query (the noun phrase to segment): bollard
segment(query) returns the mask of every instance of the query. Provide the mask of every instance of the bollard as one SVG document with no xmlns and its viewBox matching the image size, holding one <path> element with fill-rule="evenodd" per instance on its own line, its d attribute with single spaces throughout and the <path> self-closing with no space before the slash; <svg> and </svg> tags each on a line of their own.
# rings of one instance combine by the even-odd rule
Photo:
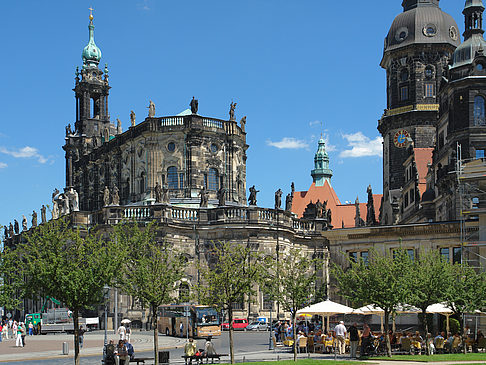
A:
<svg viewBox="0 0 486 365">
<path fill-rule="evenodd" d="M 64 355 L 68 355 L 69 353 L 69 344 L 67 342 L 63 342 L 62 347 L 62 354 Z"/>
<path fill-rule="evenodd" d="M 246 361 L 246 357 L 244 355 L 243 357 L 243 363 L 247 362 Z"/>
<path fill-rule="evenodd" d="M 278 355 L 277 357 L 277 361 L 280 361 L 280 356 Z"/>
</svg>

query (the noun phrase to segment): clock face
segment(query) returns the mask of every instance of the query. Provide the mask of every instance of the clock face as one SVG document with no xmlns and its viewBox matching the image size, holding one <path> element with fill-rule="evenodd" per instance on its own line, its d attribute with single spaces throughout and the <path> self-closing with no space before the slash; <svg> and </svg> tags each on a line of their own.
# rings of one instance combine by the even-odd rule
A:
<svg viewBox="0 0 486 365">
<path fill-rule="evenodd" d="M 410 136 L 409 133 L 405 130 L 400 130 L 395 134 L 394 139 L 394 143 L 396 147 L 401 148 L 405 147 L 407 143 L 407 139 L 411 137 Z"/>
</svg>

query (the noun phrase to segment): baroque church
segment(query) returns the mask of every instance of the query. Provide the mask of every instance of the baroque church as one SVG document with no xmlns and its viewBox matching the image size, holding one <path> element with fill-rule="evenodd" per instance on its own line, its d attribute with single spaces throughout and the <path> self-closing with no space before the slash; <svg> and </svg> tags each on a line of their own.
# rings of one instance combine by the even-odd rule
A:
<svg viewBox="0 0 486 365">
<path fill-rule="evenodd" d="M 53 194 L 53 219 L 66 214 L 74 225 L 109 227 L 125 219 L 132 219 L 140 222 L 157 221 L 161 236 L 185 253 L 188 264 L 186 276 L 176 287 L 182 299 L 198 280 L 197 262 L 207 258 L 212 242 L 219 241 L 243 242 L 281 260 L 290 247 L 301 247 L 311 256 L 325 258 L 323 267 L 317 268 L 319 279 L 316 284 L 324 295 L 340 300 L 328 271 L 331 262 L 347 265 L 347 257 L 367 259 L 371 249 L 390 250 L 403 246 L 413 257 L 422 249 L 440 250 L 443 256 L 454 262 L 466 261 L 476 267 L 486 267 L 486 216 L 482 211 L 486 201 L 481 189 L 486 171 L 485 151 L 486 147 L 486 57 L 482 16 L 485 9 L 482 0 L 467 0 L 464 7 L 465 30 L 463 43 L 456 21 L 440 9 L 438 0 L 404 0 L 402 13 L 395 18 L 385 39 L 383 58 L 380 65 L 386 72 L 387 106 L 377 128 L 383 137 L 383 194 L 374 194 L 371 186 L 356 187 L 368 191 L 368 202 L 341 203 L 332 185 L 331 163 L 323 139 L 319 140 L 311 173 L 312 183 L 307 191 L 296 191 L 293 184 L 287 196 L 280 190 L 275 193 L 275 206 L 271 209 L 257 206 L 257 188 L 248 189 L 246 179 L 246 116 L 237 123 L 234 103 L 230 105 L 228 121 L 198 115 L 198 101 L 193 97 L 189 109 L 177 115 L 157 116 L 155 105 L 150 101 L 148 116 L 140 119 L 132 112 L 130 129 L 123 131 L 120 122 L 110 120 L 108 101 L 110 89 L 108 68 L 100 68 L 101 50 L 95 45 L 93 15 L 89 23 L 89 41 L 82 54 L 83 64 L 76 72 L 74 91 L 76 109 L 74 127 L 67 125 L 64 147 L 66 162 L 66 188 Z M 112 318 L 126 317 L 141 323 L 148 320 L 145 308 L 128 296 L 112 291 L 109 308 L 117 308 L 118 313 L 109 313 Z M 275 311 L 284 316 L 278 305 L 259 292 L 257 298 L 246 298 L 236 305 L 236 316 L 254 317 Z M 5 235 L 6 244 L 15 244 L 22 239 L 20 229 L 11 225 Z M 25 312 L 38 311 L 41 302 L 25 300 Z M 44 212 L 41 224 L 46 220 Z"/>
</svg>

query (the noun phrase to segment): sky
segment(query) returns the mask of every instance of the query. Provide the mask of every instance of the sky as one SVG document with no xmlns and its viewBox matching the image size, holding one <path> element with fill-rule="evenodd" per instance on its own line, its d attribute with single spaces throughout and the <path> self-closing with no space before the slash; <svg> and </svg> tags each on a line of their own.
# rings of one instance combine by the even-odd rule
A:
<svg viewBox="0 0 486 365">
<path fill-rule="evenodd" d="M 199 100 L 199 114 L 227 120 L 230 102 L 237 102 L 236 119 L 247 116 L 247 186 L 257 185 L 259 206 L 272 207 L 276 189 L 283 188 L 285 195 L 294 181 L 297 191 L 307 190 L 312 182 L 313 159 L 321 133 L 325 138 L 333 172 L 332 184 L 342 203 L 355 200 L 366 201 L 366 188 L 371 183 L 374 193 L 382 193 L 382 146 L 377 124 L 386 106 L 385 72 L 379 65 L 383 52 L 384 39 L 395 16 L 403 11 L 400 0 L 349 1 L 344 8 L 341 1 L 321 0 L 86 0 L 67 1 L 16 0 L 2 3 L 3 38 L 0 65 L 3 74 L 0 88 L 0 225 L 27 216 L 30 225 L 32 212 L 49 203 L 53 189 L 65 187 L 64 133 L 66 124 L 75 122 L 74 76 L 75 68 L 82 65 L 81 53 L 88 40 L 89 7 L 94 7 L 95 40 L 103 55 L 101 65 L 108 64 L 111 89 L 109 107 L 112 120 L 121 118 L 124 129 L 129 127 L 130 110 L 134 110 L 139 121 L 146 115 L 149 98 L 155 102 L 157 116 L 175 115 L 188 108 L 193 95 Z M 441 8 L 453 16 L 463 32 L 463 0 L 441 0 Z"/>
</svg>

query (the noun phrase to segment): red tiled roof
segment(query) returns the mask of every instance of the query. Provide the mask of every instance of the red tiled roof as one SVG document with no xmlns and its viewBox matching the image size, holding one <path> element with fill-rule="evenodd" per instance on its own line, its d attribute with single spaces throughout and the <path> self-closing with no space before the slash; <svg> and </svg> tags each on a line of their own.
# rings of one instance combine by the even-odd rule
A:
<svg viewBox="0 0 486 365">
<path fill-rule="evenodd" d="M 426 188 L 426 178 L 428 171 L 428 164 L 432 162 L 433 148 L 414 148 L 414 157 L 419 177 L 419 189 L 421 196 L 425 192 Z"/>
<path fill-rule="evenodd" d="M 292 207 L 292 211 L 300 217 L 302 217 L 306 207 L 310 202 L 315 203 L 319 200 L 322 202 L 327 201 L 327 209 L 331 209 L 332 215 L 332 225 L 337 229 L 342 228 L 343 224 L 345 228 L 355 227 L 355 204 L 341 204 L 341 203 L 334 190 L 326 180 L 324 186 L 320 187 L 315 186 L 315 182 L 311 185 L 308 191 L 295 192 Z M 379 220 L 379 211 L 381 203 L 382 195 L 373 195 L 376 219 Z M 367 208 L 365 203 L 360 203 L 360 214 L 362 219 L 366 221 Z"/>
</svg>

